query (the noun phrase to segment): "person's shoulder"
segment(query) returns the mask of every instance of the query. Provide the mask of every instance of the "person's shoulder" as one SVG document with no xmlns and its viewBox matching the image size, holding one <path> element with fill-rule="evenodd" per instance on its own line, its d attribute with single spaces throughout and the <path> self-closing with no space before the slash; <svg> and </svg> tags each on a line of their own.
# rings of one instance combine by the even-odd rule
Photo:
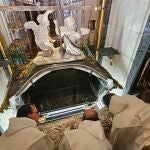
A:
<svg viewBox="0 0 150 150">
<path fill-rule="evenodd" d="M 61 140 L 58 146 L 58 150 L 71 150 L 71 148 L 69 140 L 67 137 L 67 136 L 64 135 Z"/>
<path fill-rule="evenodd" d="M 40 138 L 34 143 L 33 144 L 28 150 L 54 150 L 54 142 L 46 135 Z"/>
<path fill-rule="evenodd" d="M 144 103 L 144 101 L 134 95 L 126 95 L 122 97 L 124 97 L 124 99 L 125 99 L 129 102 L 127 103 L 131 102 L 142 103 Z"/>
<path fill-rule="evenodd" d="M 33 133 L 31 135 L 39 137 L 39 139 L 46 136 L 46 135 L 42 130 L 41 132 L 38 128 L 34 127 L 31 127 L 27 129 L 29 133 Z"/>
</svg>

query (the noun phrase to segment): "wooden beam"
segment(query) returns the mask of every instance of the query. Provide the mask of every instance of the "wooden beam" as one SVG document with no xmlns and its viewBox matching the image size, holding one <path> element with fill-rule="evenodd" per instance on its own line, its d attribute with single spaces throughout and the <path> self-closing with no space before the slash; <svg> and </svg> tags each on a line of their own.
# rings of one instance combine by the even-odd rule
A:
<svg viewBox="0 0 150 150">
<path fill-rule="evenodd" d="M 93 10 L 98 11 L 96 10 L 101 10 L 101 7 L 85 6 L 74 6 L 76 5 L 72 6 L 61 6 L 61 7 L 57 5 L 55 6 L 0 6 L 0 11 L 6 11 L 10 12 L 14 11 L 18 12 L 16 11 L 44 11 L 52 9 L 57 10 L 68 10 L 66 9 L 71 10 Z"/>
</svg>

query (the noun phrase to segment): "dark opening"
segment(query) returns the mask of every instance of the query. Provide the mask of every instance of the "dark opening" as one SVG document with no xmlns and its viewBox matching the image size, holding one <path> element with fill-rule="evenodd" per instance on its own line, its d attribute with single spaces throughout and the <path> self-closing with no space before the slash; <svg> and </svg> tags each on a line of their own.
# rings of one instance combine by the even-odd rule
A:
<svg viewBox="0 0 150 150">
<path fill-rule="evenodd" d="M 60 108 L 66 107 L 83 103 L 96 101 L 97 98 L 95 92 L 93 92 L 93 87 L 91 87 L 91 82 L 94 86 L 95 91 L 98 91 L 99 87 L 99 80 L 94 76 L 86 72 L 74 69 L 63 69 L 65 70 L 60 70 L 54 71 L 46 75 L 40 79 L 33 85 L 24 93 L 23 93 L 22 97 L 25 103 L 35 103 L 40 112 L 47 111 L 48 111 Z"/>
</svg>

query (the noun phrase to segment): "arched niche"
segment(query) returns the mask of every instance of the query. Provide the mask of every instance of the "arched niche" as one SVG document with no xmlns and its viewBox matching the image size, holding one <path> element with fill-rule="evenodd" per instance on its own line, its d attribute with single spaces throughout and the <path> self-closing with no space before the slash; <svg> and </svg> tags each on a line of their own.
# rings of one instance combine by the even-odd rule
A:
<svg viewBox="0 0 150 150">
<path fill-rule="evenodd" d="M 88 76 L 92 76 L 96 80 L 102 82 L 104 87 L 103 88 L 105 91 L 105 87 L 107 89 L 114 87 L 113 86 L 119 85 L 116 80 L 114 80 L 108 72 L 98 64 L 94 65 L 88 64 L 84 62 L 80 61 L 78 62 L 74 62 L 63 64 L 56 64 L 44 66 L 38 67 L 34 70 L 32 72 L 30 76 L 23 81 L 22 79 L 21 83 L 14 83 L 14 84 L 10 93 L 12 94 L 10 99 L 11 103 L 15 105 L 15 104 L 19 102 L 20 104 L 20 97 L 30 88 L 35 86 L 38 81 L 39 79 L 39 81 L 46 76 L 54 72 L 64 70 L 70 69 L 80 71 L 88 74 L 86 75 Z M 96 92 L 100 91 L 97 88 Z M 91 87 L 94 89 L 95 89 L 95 87 Z M 95 92 L 94 94 L 96 95 Z"/>
<path fill-rule="evenodd" d="M 52 71 L 49 73 L 45 75 L 32 84 L 21 96 L 25 104 L 26 103 L 32 103 L 36 104 L 37 107 L 40 112 L 53 110 L 81 104 L 86 103 L 90 103 L 95 102 L 98 98 L 99 91 L 101 87 L 100 79 L 99 79 L 95 76 L 87 72 L 77 69 L 72 68 L 68 68 L 66 69 L 61 69 Z"/>
</svg>

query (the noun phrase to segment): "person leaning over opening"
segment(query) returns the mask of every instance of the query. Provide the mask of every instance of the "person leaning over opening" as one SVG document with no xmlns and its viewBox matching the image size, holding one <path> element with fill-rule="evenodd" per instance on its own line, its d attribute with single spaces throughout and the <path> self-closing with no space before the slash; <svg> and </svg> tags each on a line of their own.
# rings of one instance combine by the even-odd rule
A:
<svg viewBox="0 0 150 150">
<path fill-rule="evenodd" d="M 9 122 L 9 126 L 7 130 L 0 136 L 0 150 L 53 150 L 53 148 L 54 146 L 52 141 L 48 139 L 48 137 L 42 132 L 37 129 L 37 125 L 39 117 L 37 110 L 37 108 L 32 104 L 25 104 L 27 105 L 23 105 L 18 109 L 17 113 L 17 117 L 11 118 L 10 118 Z"/>
<path fill-rule="evenodd" d="M 59 150 L 111 150 L 111 146 L 105 137 L 105 135 L 103 129 L 99 120 L 97 112 L 91 109 L 87 109 L 89 110 L 85 110 L 81 121 L 76 129 L 68 130 L 70 131 L 66 130 L 64 133 L 64 136 L 59 144 Z"/>
<path fill-rule="evenodd" d="M 110 112 L 114 114 L 114 118 L 113 119 L 111 132 L 110 137 L 110 142 L 112 145 L 112 149 L 115 150 L 142 150 L 138 147 L 140 147 L 140 143 L 138 142 L 142 142 L 136 139 L 141 135 L 142 131 L 142 123 L 138 117 L 137 116 L 139 111 L 143 109 L 149 105 L 140 99 L 135 96 L 131 95 L 120 96 L 113 94 L 106 94 L 103 98 L 103 103 L 109 108 Z M 142 116 L 141 116 L 142 118 L 144 117 Z"/>
</svg>

